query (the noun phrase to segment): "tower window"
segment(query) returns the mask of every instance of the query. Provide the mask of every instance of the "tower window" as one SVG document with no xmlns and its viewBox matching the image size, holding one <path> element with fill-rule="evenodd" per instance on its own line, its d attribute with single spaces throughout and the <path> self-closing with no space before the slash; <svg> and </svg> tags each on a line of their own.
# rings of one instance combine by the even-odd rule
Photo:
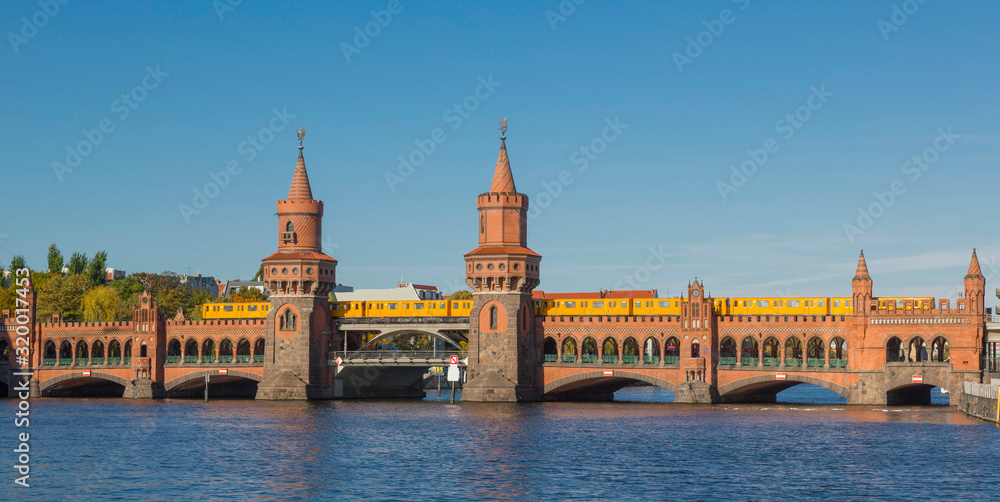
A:
<svg viewBox="0 0 1000 502">
<path fill-rule="evenodd" d="M 290 221 L 286 223 L 285 231 L 290 233 L 293 232 L 294 232 L 294 226 L 292 222 Z"/>
<path fill-rule="evenodd" d="M 497 330 L 497 309 L 495 306 L 490 308 L 490 330 Z"/>
</svg>

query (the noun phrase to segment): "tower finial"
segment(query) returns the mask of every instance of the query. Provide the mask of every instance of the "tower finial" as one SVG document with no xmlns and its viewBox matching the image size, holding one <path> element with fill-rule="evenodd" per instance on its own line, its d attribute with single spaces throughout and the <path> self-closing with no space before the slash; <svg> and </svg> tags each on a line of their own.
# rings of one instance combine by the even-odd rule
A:
<svg viewBox="0 0 1000 502">
<path fill-rule="evenodd" d="M 499 129 L 501 132 L 501 139 L 505 141 L 505 135 L 507 128 L 507 118 L 505 117 L 498 121 L 499 125 L 500 125 Z"/>
<path fill-rule="evenodd" d="M 305 129 L 303 128 L 298 128 L 297 130 L 297 134 L 300 145 L 299 146 L 300 151 L 303 147 L 302 145 L 305 134 Z"/>
</svg>

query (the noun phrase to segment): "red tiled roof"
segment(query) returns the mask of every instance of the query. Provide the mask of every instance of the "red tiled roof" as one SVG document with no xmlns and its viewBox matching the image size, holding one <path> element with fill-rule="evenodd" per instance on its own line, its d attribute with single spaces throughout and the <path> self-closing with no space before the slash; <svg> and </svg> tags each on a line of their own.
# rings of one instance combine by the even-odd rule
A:
<svg viewBox="0 0 1000 502">
<path fill-rule="evenodd" d="M 321 260 L 325 260 L 337 262 L 337 260 L 323 253 L 309 252 L 310 251 L 300 252 L 283 252 L 279 251 L 265 258 L 265 260 L 278 259 L 298 259 Z"/>
<path fill-rule="evenodd" d="M 464 255 L 466 256 L 483 255 L 499 255 L 510 254 L 517 255 L 540 256 L 540 255 L 529 249 L 524 247 L 512 246 L 498 246 L 494 247 L 486 247 L 478 248 Z"/>
</svg>

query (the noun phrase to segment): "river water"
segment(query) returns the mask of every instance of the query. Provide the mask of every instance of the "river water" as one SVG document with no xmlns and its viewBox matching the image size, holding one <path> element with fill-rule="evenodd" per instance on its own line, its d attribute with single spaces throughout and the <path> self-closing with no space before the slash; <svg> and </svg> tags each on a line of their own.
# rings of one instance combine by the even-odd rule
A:
<svg viewBox="0 0 1000 502">
<path fill-rule="evenodd" d="M 17 488 L 8 467 L 0 500 L 510 500 L 860 500 L 1000 500 L 1000 429 L 943 406 L 848 406 L 836 403 L 840 398 L 817 387 L 799 386 L 779 395 L 780 400 L 799 402 L 762 405 L 674 405 L 669 392 L 651 387 L 633 387 L 618 392 L 614 403 L 467 404 L 451 405 L 431 392 L 425 401 L 290 402 L 86 399 L 32 399 L 30 489 Z M 14 461 L 15 429 L 10 425 L 2 427 L 6 466 Z M 16 401 L 1 400 L 0 413 L 13 418 Z"/>
</svg>

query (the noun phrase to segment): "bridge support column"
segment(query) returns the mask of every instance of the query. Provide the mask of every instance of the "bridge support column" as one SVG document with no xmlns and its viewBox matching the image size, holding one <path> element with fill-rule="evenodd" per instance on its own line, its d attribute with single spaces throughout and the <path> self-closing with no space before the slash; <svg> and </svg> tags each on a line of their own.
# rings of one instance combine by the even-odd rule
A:
<svg viewBox="0 0 1000 502">
<path fill-rule="evenodd" d="M 719 394 L 716 388 L 704 382 L 689 381 L 681 384 L 679 392 L 675 393 L 675 403 L 700 404 L 710 404 L 720 402 Z"/>
<path fill-rule="evenodd" d="M 156 382 L 151 379 L 144 379 L 132 380 L 125 390 L 122 397 L 129 399 L 160 399 L 165 397 L 165 391 L 162 383 Z"/>
</svg>

